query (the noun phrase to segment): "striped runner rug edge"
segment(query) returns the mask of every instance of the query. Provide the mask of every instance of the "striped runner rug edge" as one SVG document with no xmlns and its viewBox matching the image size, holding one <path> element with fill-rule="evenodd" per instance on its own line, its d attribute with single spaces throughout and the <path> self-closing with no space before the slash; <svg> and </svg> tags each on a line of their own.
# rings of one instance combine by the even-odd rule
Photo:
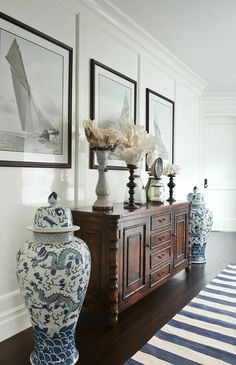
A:
<svg viewBox="0 0 236 365">
<path fill-rule="evenodd" d="M 170 364 L 177 365 L 225 365 L 227 364 L 236 365 L 236 268 L 236 264 L 230 264 L 224 269 L 213 279 L 181 310 L 165 325 L 139 350 L 123 365 L 166 365 Z"/>
</svg>

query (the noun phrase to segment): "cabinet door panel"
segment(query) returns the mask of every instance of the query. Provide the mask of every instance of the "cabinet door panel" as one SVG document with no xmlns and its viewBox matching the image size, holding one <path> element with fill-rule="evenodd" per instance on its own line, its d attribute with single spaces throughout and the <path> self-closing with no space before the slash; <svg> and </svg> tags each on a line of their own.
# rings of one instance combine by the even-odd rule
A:
<svg viewBox="0 0 236 365">
<path fill-rule="evenodd" d="M 138 225 L 125 227 L 123 231 L 123 287 L 122 294 L 123 300 L 136 292 L 140 290 L 145 286 L 146 282 L 146 267 L 145 263 L 146 239 L 146 224 L 142 224 Z"/>
<path fill-rule="evenodd" d="M 186 260 L 187 255 L 186 250 L 186 231 L 187 213 L 181 213 L 179 214 L 175 214 L 174 222 L 175 226 L 175 230 L 174 251 L 174 265 L 175 267 L 179 265 L 181 263 Z"/>
</svg>

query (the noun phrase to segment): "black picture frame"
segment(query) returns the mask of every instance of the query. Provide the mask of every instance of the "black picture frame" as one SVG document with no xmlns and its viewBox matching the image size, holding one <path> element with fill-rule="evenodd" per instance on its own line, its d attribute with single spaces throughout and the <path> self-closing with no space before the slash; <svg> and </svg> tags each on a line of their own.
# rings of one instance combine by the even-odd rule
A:
<svg viewBox="0 0 236 365">
<path fill-rule="evenodd" d="M 146 131 L 151 134 L 155 136 L 158 144 L 159 144 L 158 153 L 158 157 L 161 157 L 165 163 L 174 163 L 174 125 L 175 109 L 175 105 L 174 101 L 146 87 Z M 146 170 L 148 170 L 147 162 L 146 164 Z"/>
<path fill-rule="evenodd" d="M 90 63 L 90 119 L 95 120 L 100 128 L 111 126 L 111 127 L 116 125 L 119 119 L 124 119 L 136 123 L 136 105 L 137 83 L 136 81 L 113 69 L 91 58 Z M 123 160 L 118 159 L 115 155 L 111 153 L 108 162 L 107 168 L 111 170 L 127 170 L 127 166 Z M 98 166 L 96 162 L 96 157 L 94 151 L 90 148 L 89 169 L 96 169 Z"/>
<path fill-rule="evenodd" d="M 0 11 L 0 76 L 1 80 L 0 91 L 0 166 L 28 167 L 71 168 L 72 81 L 72 69 L 73 49 L 67 45 L 5 14 Z"/>
</svg>

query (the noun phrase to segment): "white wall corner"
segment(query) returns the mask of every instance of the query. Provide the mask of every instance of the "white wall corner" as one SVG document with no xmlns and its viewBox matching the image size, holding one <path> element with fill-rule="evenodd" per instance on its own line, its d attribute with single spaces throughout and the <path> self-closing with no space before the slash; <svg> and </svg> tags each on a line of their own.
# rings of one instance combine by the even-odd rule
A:
<svg viewBox="0 0 236 365">
<path fill-rule="evenodd" d="M 1 296 L 0 299 L 0 342 L 8 338 L 13 336 L 31 326 L 31 324 L 27 316 L 27 313 L 23 301 L 22 297 L 19 290 L 14 291 Z"/>
</svg>

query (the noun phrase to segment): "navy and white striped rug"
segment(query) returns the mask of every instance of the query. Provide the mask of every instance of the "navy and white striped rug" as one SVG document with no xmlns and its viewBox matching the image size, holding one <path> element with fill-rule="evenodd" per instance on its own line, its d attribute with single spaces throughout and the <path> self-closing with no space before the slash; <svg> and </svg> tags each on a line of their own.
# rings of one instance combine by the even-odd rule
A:
<svg viewBox="0 0 236 365">
<path fill-rule="evenodd" d="M 218 275 L 187 305 L 179 312 L 160 330 L 129 360 L 123 365 L 160 365 L 164 364 L 187 365 L 218 365 L 229 364 L 236 365 L 236 265 L 230 265 Z"/>
</svg>

